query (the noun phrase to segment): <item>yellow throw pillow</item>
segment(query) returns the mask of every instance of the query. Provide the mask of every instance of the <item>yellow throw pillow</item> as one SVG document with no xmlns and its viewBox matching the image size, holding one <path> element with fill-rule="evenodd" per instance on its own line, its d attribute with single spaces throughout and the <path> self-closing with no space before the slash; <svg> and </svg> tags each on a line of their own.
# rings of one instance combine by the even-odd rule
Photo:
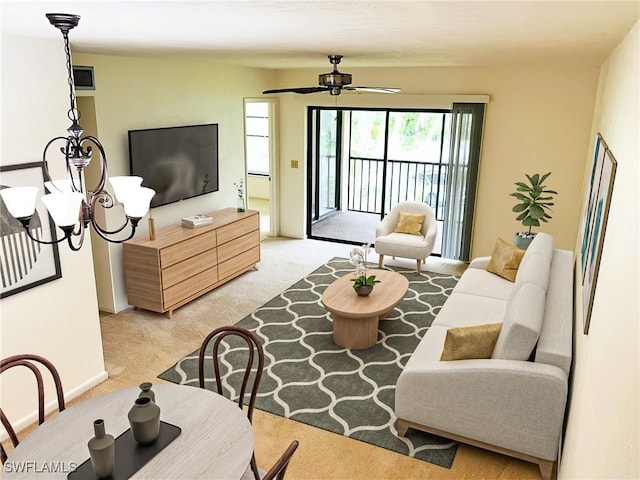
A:
<svg viewBox="0 0 640 480">
<path fill-rule="evenodd" d="M 422 235 L 421 229 L 425 218 L 425 214 L 414 214 L 400 211 L 398 215 L 398 222 L 395 231 L 397 233 L 405 233 L 417 235 Z"/>
<path fill-rule="evenodd" d="M 500 276 L 512 282 L 515 282 L 516 274 L 522 259 L 526 251 L 509 244 L 498 237 L 490 260 L 486 270 Z"/>
<path fill-rule="evenodd" d="M 440 360 L 443 361 L 473 359 L 486 359 L 491 357 L 501 329 L 502 323 L 488 324 L 475 326 L 454 328 L 447 330 L 443 351 Z"/>
</svg>

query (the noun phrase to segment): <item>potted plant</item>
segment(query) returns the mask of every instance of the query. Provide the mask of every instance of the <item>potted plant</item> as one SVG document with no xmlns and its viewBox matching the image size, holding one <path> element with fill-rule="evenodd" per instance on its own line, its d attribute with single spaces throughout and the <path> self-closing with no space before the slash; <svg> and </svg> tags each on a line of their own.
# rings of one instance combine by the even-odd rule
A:
<svg viewBox="0 0 640 480">
<path fill-rule="evenodd" d="M 516 191 L 509 195 L 519 200 L 517 204 L 513 206 L 512 211 L 519 214 L 515 219 L 521 222 L 529 230 L 524 232 L 516 232 L 514 235 L 514 245 L 519 248 L 526 249 L 535 236 L 531 231 L 531 227 L 539 227 L 541 222 L 547 223 L 552 217 L 553 195 L 559 194 L 554 190 L 549 190 L 543 182 L 551 175 L 551 171 L 543 175 L 537 174 L 531 175 L 525 174 L 529 183 L 519 182 L 514 182 L 517 187 Z"/>
<path fill-rule="evenodd" d="M 370 248 L 370 244 L 366 243 L 361 247 L 355 247 L 350 250 L 350 263 L 356 267 L 355 277 L 350 280 L 354 282 L 353 287 L 359 296 L 366 296 L 370 294 L 375 284 L 380 282 L 375 275 L 367 276 L 367 256 Z"/>
</svg>

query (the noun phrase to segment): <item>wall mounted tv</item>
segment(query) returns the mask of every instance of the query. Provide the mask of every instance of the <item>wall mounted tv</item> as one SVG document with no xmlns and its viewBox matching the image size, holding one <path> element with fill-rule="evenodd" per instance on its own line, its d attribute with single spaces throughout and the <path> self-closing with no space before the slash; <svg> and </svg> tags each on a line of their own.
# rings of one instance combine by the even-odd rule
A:
<svg viewBox="0 0 640 480">
<path fill-rule="evenodd" d="M 217 191 L 219 187 L 218 164 L 218 124 L 213 124 L 134 130 L 128 132 L 131 174 L 143 177 L 143 185 L 156 191 L 150 207 L 156 207 Z"/>
</svg>

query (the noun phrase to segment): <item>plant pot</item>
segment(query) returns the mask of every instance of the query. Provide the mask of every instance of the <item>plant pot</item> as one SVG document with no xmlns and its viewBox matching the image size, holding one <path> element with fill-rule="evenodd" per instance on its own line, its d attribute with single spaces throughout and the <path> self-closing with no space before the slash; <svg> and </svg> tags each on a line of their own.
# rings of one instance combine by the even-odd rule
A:
<svg viewBox="0 0 640 480">
<path fill-rule="evenodd" d="M 160 419 L 160 407 L 147 396 L 136 398 L 135 404 L 128 413 L 128 418 L 134 439 L 138 444 L 145 445 L 153 442 L 159 437 Z"/>
<path fill-rule="evenodd" d="M 371 293 L 373 289 L 373 285 L 362 285 L 364 286 L 353 287 L 356 292 L 358 296 L 367 296 Z"/>
<path fill-rule="evenodd" d="M 531 242 L 535 237 L 536 233 L 521 232 L 514 233 L 513 242 L 514 246 L 521 249 L 526 250 Z"/>
</svg>

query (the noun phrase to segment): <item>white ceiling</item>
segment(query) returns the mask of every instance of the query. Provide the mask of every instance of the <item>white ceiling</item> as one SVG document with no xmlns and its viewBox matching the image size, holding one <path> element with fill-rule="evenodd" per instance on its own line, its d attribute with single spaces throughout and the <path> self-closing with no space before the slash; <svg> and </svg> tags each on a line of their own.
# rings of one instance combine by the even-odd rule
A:
<svg viewBox="0 0 640 480">
<path fill-rule="evenodd" d="M 518 65 L 576 63 L 600 65 L 640 17 L 640 0 L 626 1 L 422 1 L 309 0 L 297 1 L 278 0 L 138 1 L 59 1 L 1 0 L 3 33 L 48 38 L 61 38 L 60 32 L 50 25 L 43 14 L 51 12 L 80 14 L 82 18 L 78 27 L 69 34 L 74 51 L 110 54 L 139 55 L 200 55 L 250 66 L 273 68 L 328 67 L 327 53 L 346 55 L 342 66 L 442 66 L 465 65 Z"/>
</svg>

